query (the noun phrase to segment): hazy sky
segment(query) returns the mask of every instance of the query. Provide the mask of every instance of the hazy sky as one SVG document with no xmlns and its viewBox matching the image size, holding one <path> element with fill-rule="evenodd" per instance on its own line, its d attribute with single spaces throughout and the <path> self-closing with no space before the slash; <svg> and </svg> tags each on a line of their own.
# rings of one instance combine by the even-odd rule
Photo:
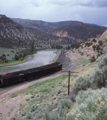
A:
<svg viewBox="0 0 107 120">
<path fill-rule="evenodd" d="M 71 20 L 82 21 L 82 22 L 98 24 L 100 25 L 107 26 L 107 0 L 0 0 L 0 14 L 4 14 L 8 17 L 15 18 L 20 18 L 37 20 L 41 20 L 49 22 L 63 21 L 67 20 Z"/>
</svg>

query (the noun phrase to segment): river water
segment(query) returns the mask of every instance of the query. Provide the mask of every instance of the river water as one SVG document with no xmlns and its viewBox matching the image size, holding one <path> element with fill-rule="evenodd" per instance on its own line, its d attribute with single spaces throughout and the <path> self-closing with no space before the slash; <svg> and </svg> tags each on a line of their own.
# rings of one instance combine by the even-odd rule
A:
<svg viewBox="0 0 107 120">
<path fill-rule="evenodd" d="M 41 52 L 37 52 L 37 54 L 33 55 L 28 58 L 26 62 L 21 64 L 15 65 L 4 67 L 0 67 L 0 74 L 10 73 L 13 72 L 17 71 L 24 70 L 32 68 L 37 67 L 48 64 L 55 58 L 56 54 L 52 51 L 39 51 Z"/>
</svg>

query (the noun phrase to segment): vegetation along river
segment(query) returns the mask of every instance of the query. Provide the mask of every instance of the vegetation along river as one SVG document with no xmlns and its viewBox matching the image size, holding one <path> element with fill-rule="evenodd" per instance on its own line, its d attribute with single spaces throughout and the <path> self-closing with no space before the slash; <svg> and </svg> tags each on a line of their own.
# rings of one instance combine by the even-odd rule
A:
<svg viewBox="0 0 107 120">
<path fill-rule="evenodd" d="M 56 55 L 53 51 L 41 51 L 37 52 L 37 54 L 35 54 L 29 57 L 26 62 L 21 64 L 15 65 L 4 67 L 0 67 L 0 74 L 11 73 L 11 72 L 23 70 L 32 68 L 37 67 L 48 64 L 53 60 Z"/>
</svg>

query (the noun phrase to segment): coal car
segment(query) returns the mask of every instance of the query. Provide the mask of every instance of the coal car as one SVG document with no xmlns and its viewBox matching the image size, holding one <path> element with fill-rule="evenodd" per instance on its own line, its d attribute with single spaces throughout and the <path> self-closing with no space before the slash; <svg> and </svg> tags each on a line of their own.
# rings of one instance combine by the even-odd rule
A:
<svg viewBox="0 0 107 120">
<path fill-rule="evenodd" d="M 45 76 L 56 72 L 61 70 L 62 69 L 62 65 L 58 62 L 54 62 L 56 63 L 53 63 L 46 65 L 38 67 L 25 70 L 14 72 L 0 75 L 0 87 L 5 86 L 16 83 L 24 81 L 26 81 L 39 78 L 43 76 Z"/>
</svg>

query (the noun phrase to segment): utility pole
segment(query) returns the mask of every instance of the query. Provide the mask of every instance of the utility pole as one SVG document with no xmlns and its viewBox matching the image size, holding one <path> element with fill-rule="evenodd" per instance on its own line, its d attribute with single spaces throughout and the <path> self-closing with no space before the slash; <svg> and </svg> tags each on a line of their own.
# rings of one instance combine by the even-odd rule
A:
<svg viewBox="0 0 107 120">
<path fill-rule="evenodd" d="M 70 93 L 70 73 L 77 73 L 79 72 L 74 72 L 66 71 L 62 71 L 64 72 L 68 72 L 68 75 L 64 75 L 64 76 L 68 76 L 68 96 Z M 73 75 L 72 74 L 72 76 L 73 76 Z"/>
<path fill-rule="evenodd" d="M 70 71 L 68 71 L 68 96 L 70 93 Z"/>
</svg>

